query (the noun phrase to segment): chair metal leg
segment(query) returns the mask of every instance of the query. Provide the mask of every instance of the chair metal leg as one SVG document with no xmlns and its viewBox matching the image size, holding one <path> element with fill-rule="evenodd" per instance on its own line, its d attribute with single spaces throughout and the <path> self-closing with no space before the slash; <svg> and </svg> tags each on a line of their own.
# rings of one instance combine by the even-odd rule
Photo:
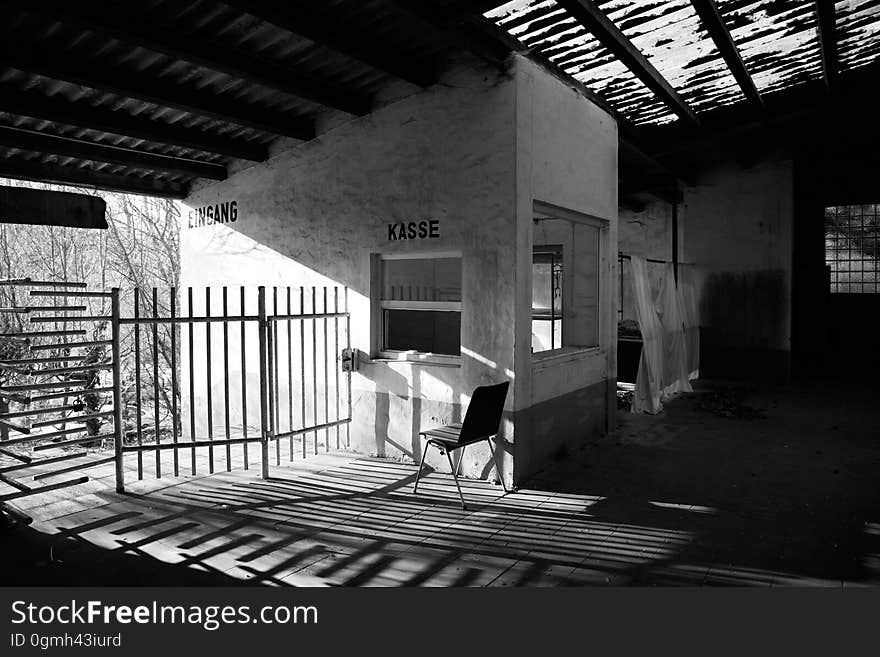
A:
<svg viewBox="0 0 880 657">
<path fill-rule="evenodd" d="M 458 480 L 457 475 L 455 471 L 449 450 L 445 450 L 446 454 L 455 483 L 460 497 L 463 510 L 467 509 L 465 502 Z"/>
<path fill-rule="evenodd" d="M 504 481 L 503 474 L 498 461 L 496 453 L 492 444 L 492 439 L 488 437 L 487 441 L 489 444 L 490 452 L 492 453 L 492 457 L 495 464 L 497 474 L 500 481 L 505 492 L 509 492 Z"/>
<path fill-rule="evenodd" d="M 421 461 L 420 460 L 416 479 L 414 487 L 413 492 L 416 495 L 420 476 L 426 456 L 426 455 L 430 442 L 426 441 Z"/>
<path fill-rule="evenodd" d="M 459 474 L 463 460 L 465 454 L 466 446 L 461 448 L 461 454 L 458 461 L 456 468 L 456 473 Z"/>
</svg>

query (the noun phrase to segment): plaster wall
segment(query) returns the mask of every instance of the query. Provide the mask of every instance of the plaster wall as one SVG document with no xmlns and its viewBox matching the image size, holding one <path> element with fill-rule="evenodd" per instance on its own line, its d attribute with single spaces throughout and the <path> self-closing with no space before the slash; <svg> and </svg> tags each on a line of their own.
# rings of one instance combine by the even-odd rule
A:
<svg viewBox="0 0 880 657">
<path fill-rule="evenodd" d="M 450 72 L 441 84 L 387 106 L 366 117 L 335 127 L 315 140 L 278 155 L 266 163 L 233 174 L 228 180 L 198 189 L 187 202 L 194 207 L 237 200 L 238 221 L 184 230 L 181 241 L 183 285 L 210 285 L 347 286 L 351 313 L 351 341 L 364 355 L 360 370 L 352 376 L 351 448 L 364 453 L 410 459 L 420 450 L 417 433 L 421 429 L 458 420 L 474 386 L 513 378 L 515 226 L 514 197 L 514 82 L 510 75 L 469 65 Z M 370 317 L 371 255 L 372 254 L 456 252 L 462 256 L 462 352 L 459 364 L 441 365 L 375 360 Z M 439 219 L 439 239 L 389 240 L 389 223 Z M 249 371 L 246 375 L 249 413 L 259 406 L 256 352 L 248 354 Z M 485 475 L 489 450 L 469 449 L 463 471 L 471 475 Z M 316 403 L 307 398 L 306 418 L 323 415 L 323 390 Z M 206 417 L 206 401 L 203 388 L 194 395 L 198 418 Z M 240 396 L 240 371 L 231 372 L 233 401 Z M 212 356 L 215 372 L 222 358 L 216 338 Z M 195 381 L 205 381 L 205 362 L 196 367 Z M 333 352 L 327 368 L 337 368 Z M 512 439 L 510 422 L 502 431 Z M 318 292 L 318 311 L 322 309 L 322 292 Z M 325 366 L 318 362 L 319 382 Z M 513 406 L 513 392 L 506 403 Z"/>
<path fill-rule="evenodd" d="M 275 155 L 269 162 L 238 171 L 226 181 L 198 188 L 186 202 L 194 208 L 235 200 L 238 208 L 237 222 L 184 229 L 181 241 L 182 285 L 212 288 L 212 313 L 219 312 L 220 285 L 280 285 L 279 311 L 286 310 L 286 286 L 292 286 L 295 310 L 299 286 L 330 286 L 329 299 L 334 299 L 334 288 L 348 288 L 352 345 L 363 352 L 360 370 L 352 376 L 350 448 L 364 453 L 402 459 L 420 458 L 419 429 L 461 420 L 472 390 L 479 385 L 512 380 L 501 431 L 503 475 L 508 483 L 525 478 L 538 465 L 532 454 L 550 454 L 554 445 L 586 439 L 583 427 L 548 437 L 531 429 L 532 421 L 518 422 L 516 413 L 552 399 L 572 399 L 565 413 L 589 412 L 585 426 L 608 426 L 607 380 L 614 377 L 613 300 L 614 245 L 616 241 L 616 127 L 613 119 L 582 96 L 519 56 L 505 73 L 468 63 L 448 73 L 439 85 L 381 108 L 369 116 L 335 126 L 314 140 Z M 602 223 L 599 347 L 543 363 L 535 377 L 530 349 L 532 218 L 536 200 Z M 376 255 L 458 253 L 462 258 L 461 357 L 454 363 L 391 361 L 378 358 L 376 334 L 371 315 L 371 263 Z M 250 425 L 259 400 L 255 329 L 251 329 L 245 374 L 235 370 L 237 333 L 230 334 L 233 419 L 244 379 Z M 435 239 L 391 240 L 388 224 L 438 219 L 440 236 Z M 463 475 L 485 477 L 493 470 L 487 447 L 473 446 L 464 455 Z M 195 338 L 195 382 L 205 382 L 204 332 Z M 194 410 L 199 418 L 206 417 L 205 385 L 196 385 Z M 306 418 L 322 417 L 324 401 L 320 394 L 317 400 L 307 399 Z M 223 371 L 220 341 L 215 338 L 210 358 L 215 372 Z M 329 361 L 317 364 L 319 382 L 324 368 L 336 372 L 335 345 L 331 345 Z M 434 450 L 428 457 L 436 466 L 447 467 Z M 542 440 L 539 450 L 529 449 L 530 440 Z M 324 308 L 319 290 L 316 310 Z M 305 311 L 313 309 L 306 293 Z M 189 358 L 185 340 L 182 359 Z M 196 433 L 206 428 L 201 418 Z"/>
<path fill-rule="evenodd" d="M 682 262 L 695 264 L 700 280 L 699 293 L 702 330 L 702 375 L 712 378 L 784 379 L 788 376 L 791 345 L 793 194 L 792 162 L 784 160 L 769 160 L 747 169 L 731 164 L 705 172 L 693 187 L 685 188 L 680 217 L 682 238 L 680 252 Z"/>
<path fill-rule="evenodd" d="M 544 72 L 527 59 L 518 59 L 516 85 L 516 173 L 517 279 L 515 415 L 516 423 L 515 467 L 517 479 L 527 478 L 554 454 L 582 445 L 613 424 L 614 405 L 610 403 L 616 368 L 616 323 L 614 298 L 616 271 L 617 217 L 617 126 L 612 117 L 574 90 Z M 550 356 L 534 357 L 531 352 L 531 259 L 534 240 L 534 219 L 537 213 L 577 222 L 586 221 L 602 226 L 599 251 L 599 346 L 593 349 L 572 349 Z M 534 407 L 557 399 L 558 403 L 544 407 L 548 414 L 533 412 Z M 584 418 L 580 425 L 561 422 L 566 417 Z"/>
</svg>

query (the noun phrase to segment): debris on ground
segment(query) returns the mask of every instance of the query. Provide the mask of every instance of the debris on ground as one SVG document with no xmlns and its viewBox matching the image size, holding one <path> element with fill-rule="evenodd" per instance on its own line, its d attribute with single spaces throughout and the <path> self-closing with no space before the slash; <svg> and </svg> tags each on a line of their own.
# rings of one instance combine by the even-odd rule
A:
<svg viewBox="0 0 880 657">
<path fill-rule="evenodd" d="M 618 388 L 616 393 L 617 401 L 617 410 L 630 410 L 633 400 L 634 390 L 630 389 L 624 389 Z"/>
<path fill-rule="evenodd" d="M 712 414 L 721 417 L 746 420 L 767 419 L 766 410 L 744 404 L 749 392 L 746 388 L 738 387 L 725 387 L 703 392 L 695 396 L 695 408 Z"/>
</svg>

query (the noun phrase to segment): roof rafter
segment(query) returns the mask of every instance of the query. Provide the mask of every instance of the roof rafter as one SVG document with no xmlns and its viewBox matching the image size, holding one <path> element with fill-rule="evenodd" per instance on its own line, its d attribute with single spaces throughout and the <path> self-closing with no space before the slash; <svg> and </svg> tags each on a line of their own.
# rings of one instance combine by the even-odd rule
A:
<svg viewBox="0 0 880 657">
<path fill-rule="evenodd" d="M 168 198 L 185 199 L 189 190 L 188 185 L 158 180 L 147 177 L 141 178 L 137 176 L 110 174 L 85 168 L 48 164 L 16 158 L 0 159 L 0 177 L 31 181 L 35 180 L 59 184 Z"/>
<path fill-rule="evenodd" d="M 833 89 L 836 85 L 839 73 L 839 65 L 837 51 L 836 16 L 834 0 L 814 0 L 818 24 L 818 33 L 826 88 Z"/>
<path fill-rule="evenodd" d="M 83 59 L 64 51 L 54 51 L 43 48 L 36 49 L 33 44 L 7 39 L 0 48 L 0 64 L 14 68 L 144 101 L 230 122 L 262 131 L 303 140 L 310 140 L 315 136 L 314 121 L 249 105 L 228 96 L 219 96 L 191 86 L 185 86 L 153 77 L 148 77 L 133 71 L 92 59 Z"/>
<path fill-rule="evenodd" d="M 225 4 L 233 6 L 254 16 L 382 71 L 421 87 L 428 87 L 436 81 L 435 64 L 419 60 L 390 46 L 382 44 L 380 40 L 369 38 L 362 32 L 344 26 L 339 19 L 328 15 L 326 11 L 314 9 L 313 3 L 305 3 L 294 0 L 280 2 L 273 0 L 224 0 Z"/>
<path fill-rule="evenodd" d="M 151 170 L 218 180 L 224 180 L 227 176 L 226 167 L 222 165 L 158 154 L 128 148 L 106 145 L 88 141 L 57 136 L 31 130 L 0 126 L 0 145 L 10 148 L 33 151 L 76 158 L 80 159 L 121 165 Z"/>
<path fill-rule="evenodd" d="M 212 153 L 252 161 L 265 161 L 268 157 L 268 149 L 262 145 L 216 135 L 194 128 L 187 128 L 138 116 L 133 116 L 123 111 L 91 106 L 81 102 L 71 102 L 58 97 L 49 97 L 33 91 L 24 91 L 0 84 L 0 112 L 4 112 L 67 125 Z"/>
<path fill-rule="evenodd" d="M 593 0 L 556 0 L 559 5 L 563 7 L 584 27 L 593 34 L 598 41 L 616 57 L 644 84 L 674 112 L 683 120 L 695 124 L 700 124 L 696 114 L 661 74 L 608 17 L 602 12 Z"/>
<path fill-rule="evenodd" d="M 36 3 L 25 0 L 0 0 L 0 4 L 13 5 L 21 11 L 36 12 L 42 15 L 104 33 L 131 44 L 136 44 L 159 53 L 252 82 L 325 106 L 341 110 L 356 115 L 365 115 L 370 111 L 371 103 L 369 98 L 336 85 L 305 75 L 242 50 L 225 44 L 221 47 L 200 35 L 182 32 L 169 25 L 157 23 L 129 8 L 126 3 L 109 3 L 95 0 L 73 3 L 63 0 L 42 0 Z"/>
<path fill-rule="evenodd" d="M 736 80 L 747 100 L 757 107 L 763 109 L 764 104 L 752 78 L 747 69 L 716 4 L 715 0 L 690 0 L 693 6 L 732 74 Z"/>
<path fill-rule="evenodd" d="M 460 13 L 452 15 L 423 0 L 391 0 L 397 9 L 411 18 L 439 32 L 453 43 L 479 57 L 493 66 L 503 69 L 511 52 L 516 49 L 513 39 L 504 35 L 486 33 L 482 26 L 470 22 Z"/>
</svg>

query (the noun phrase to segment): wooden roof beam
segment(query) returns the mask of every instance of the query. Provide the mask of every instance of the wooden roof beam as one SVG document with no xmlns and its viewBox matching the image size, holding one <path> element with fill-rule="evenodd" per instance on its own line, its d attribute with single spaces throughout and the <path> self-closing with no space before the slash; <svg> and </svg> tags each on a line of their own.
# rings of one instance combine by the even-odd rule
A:
<svg viewBox="0 0 880 657">
<path fill-rule="evenodd" d="M 219 180 L 223 180 L 227 177 L 226 166 L 153 153 L 128 148 L 106 145 L 88 141 L 57 136 L 30 130 L 0 126 L 0 146 L 26 151 L 32 151 L 92 161 L 114 164 L 160 172 Z"/>
<path fill-rule="evenodd" d="M 818 24 L 818 30 L 825 84 L 827 89 L 832 90 L 836 88 L 839 74 L 839 63 L 838 58 L 835 5 L 834 0 L 814 0 Z"/>
<path fill-rule="evenodd" d="M 729 31 L 714 0 L 691 0 L 692 4 L 726 64 L 739 85 L 747 100 L 755 107 L 763 110 L 764 104 L 751 76 L 745 66 L 739 51 L 733 40 Z"/>
<path fill-rule="evenodd" d="M 80 58 L 70 52 L 49 50 L 30 43 L 7 38 L 0 47 L 0 64 L 24 71 L 169 107 L 274 134 L 305 140 L 315 138 L 314 120 L 249 105 L 227 95 L 216 95 L 189 85 L 184 85 L 153 77 L 148 77 L 130 70 L 93 59 Z"/>
<path fill-rule="evenodd" d="M 582 25 L 595 36 L 598 41 L 616 57 L 644 84 L 676 114 L 684 121 L 694 124 L 700 124 L 696 114 L 649 61 L 599 8 L 593 0 L 557 0 L 557 4 L 565 8 Z"/>
<path fill-rule="evenodd" d="M 327 11 L 315 8 L 320 3 L 291 0 L 282 1 L 272 0 L 224 0 L 224 3 L 351 58 L 420 87 L 428 87 L 437 81 L 437 72 L 434 64 L 412 56 L 367 35 L 363 31 L 344 26 L 338 17 L 330 15 Z"/>
<path fill-rule="evenodd" d="M 124 111 L 91 106 L 82 102 L 71 102 L 58 97 L 49 97 L 37 92 L 19 90 L 8 85 L 0 85 L 0 111 L 66 125 L 211 153 L 240 159 L 260 162 L 268 159 L 268 148 L 262 145 L 216 135 L 194 128 L 185 128 L 162 121 L 155 121 L 142 116 L 133 116 Z"/>
<path fill-rule="evenodd" d="M 483 25 L 467 21 L 468 16 L 460 13 L 451 14 L 424 0 L 391 0 L 392 4 L 402 13 L 428 27 L 437 31 L 446 39 L 495 67 L 504 70 L 511 52 L 520 49 L 515 40 L 501 30 L 488 35 Z"/>
<path fill-rule="evenodd" d="M 72 3 L 66 0 L 42 0 L 36 3 L 25 0 L 0 0 L 0 4 L 12 5 L 22 12 L 36 12 L 49 18 L 103 33 L 126 43 L 137 45 L 173 58 L 182 60 L 319 104 L 355 115 L 366 115 L 371 109 L 370 98 L 311 76 L 301 74 L 289 68 L 237 48 L 225 44 L 221 46 L 203 36 L 180 31 L 169 25 L 157 23 L 131 9 L 127 3 L 112 3 L 93 1 Z"/>
<path fill-rule="evenodd" d="M 110 174 L 77 167 L 43 163 L 15 158 L 0 159 L 0 177 L 73 186 L 174 199 L 185 199 L 188 195 L 188 185 L 129 175 Z"/>
</svg>

